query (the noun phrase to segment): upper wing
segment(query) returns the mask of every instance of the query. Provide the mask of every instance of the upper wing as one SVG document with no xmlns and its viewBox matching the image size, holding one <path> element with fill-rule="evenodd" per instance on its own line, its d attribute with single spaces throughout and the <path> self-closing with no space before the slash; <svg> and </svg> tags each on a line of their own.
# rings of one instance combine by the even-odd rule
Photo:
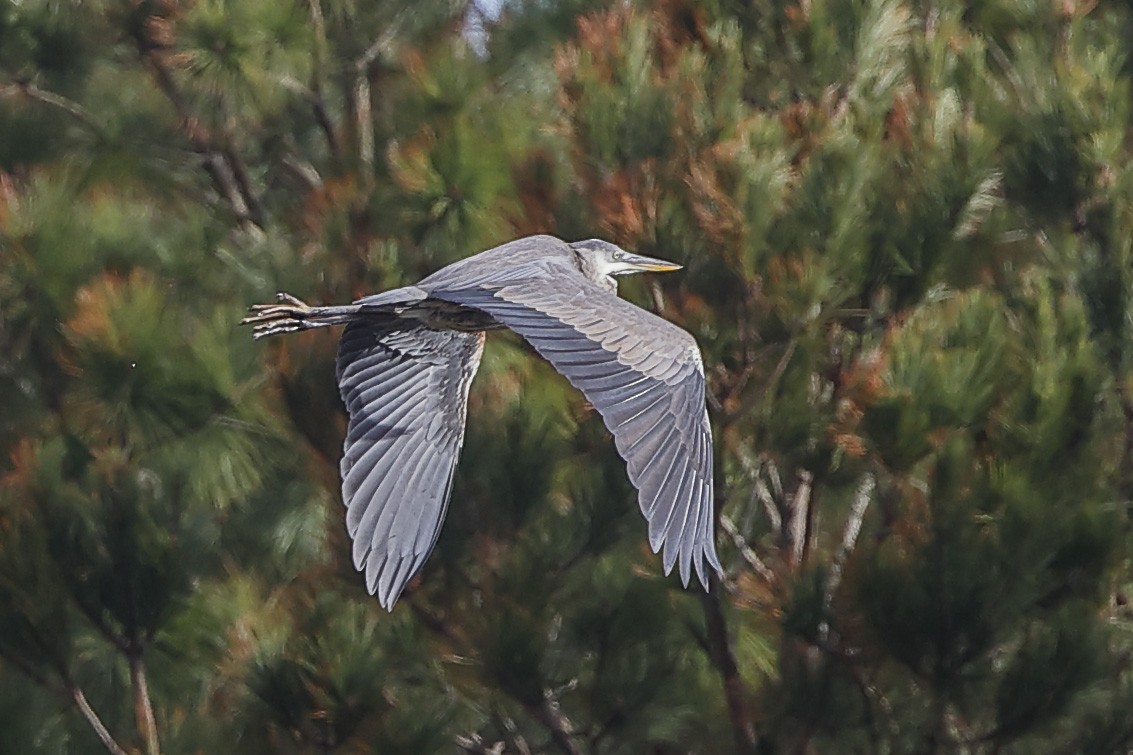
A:
<svg viewBox="0 0 1133 755">
<path fill-rule="evenodd" d="M 339 388 L 350 417 L 341 466 L 342 488 L 356 569 L 365 570 L 367 588 L 390 610 L 408 581 L 420 568 L 436 542 L 449 499 L 454 470 L 463 440 L 469 386 L 479 364 L 483 348 L 483 334 L 433 330 L 386 313 L 353 319 L 345 329 L 338 348 L 337 369 Z"/>
<path fill-rule="evenodd" d="M 664 543 L 663 563 L 667 574 L 679 560 L 682 580 L 687 587 L 692 565 L 707 588 L 705 562 L 722 572 L 714 546 L 712 442 L 705 404 L 705 381 L 700 353 L 693 338 L 679 327 L 595 286 L 575 272 L 553 277 L 539 276 L 522 281 L 465 288 L 432 287 L 429 296 L 480 309 L 520 335 L 586 396 L 603 418 L 627 467 L 629 478 L 639 491 L 639 505 L 649 524 L 649 543 L 656 553 Z"/>
</svg>

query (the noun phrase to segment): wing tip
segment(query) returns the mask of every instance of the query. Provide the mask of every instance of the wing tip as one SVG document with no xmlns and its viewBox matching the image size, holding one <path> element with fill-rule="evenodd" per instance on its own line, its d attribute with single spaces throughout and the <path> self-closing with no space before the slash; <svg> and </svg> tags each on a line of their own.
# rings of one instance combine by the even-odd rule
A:
<svg viewBox="0 0 1133 755">
<path fill-rule="evenodd" d="M 718 578 L 723 576 L 725 570 L 720 561 L 714 544 L 711 540 L 690 553 L 680 553 L 677 546 L 665 543 L 663 535 L 658 538 L 656 543 L 650 537 L 650 544 L 654 554 L 658 553 L 662 545 L 666 546 L 663 556 L 663 571 L 666 576 L 672 575 L 674 567 L 678 567 L 679 577 L 683 588 L 689 589 L 695 572 L 696 580 L 705 592 L 710 591 L 712 573 L 715 572 Z"/>
<path fill-rule="evenodd" d="M 381 581 L 385 579 L 389 565 L 388 563 L 385 569 L 375 572 L 372 579 L 367 568 L 365 581 L 367 592 L 372 596 L 376 597 L 379 604 L 382 608 L 391 613 L 401 594 L 404 586 L 391 585 L 387 588 L 382 587 Z"/>
<path fill-rule="evenodd" d="M 376 597 L 381 607 L 391 612 L 410 582 L 415 577 L 422 567 L 424 560 L 421 556 L 411 553 L 400 555 L 388 552 L 379 556 L 376 551 L 372 550 L 363 558 L 361 564 L 356 563 L 356 568 L 364 573 L 366 590 L 369 594 Z"/>
</svg>

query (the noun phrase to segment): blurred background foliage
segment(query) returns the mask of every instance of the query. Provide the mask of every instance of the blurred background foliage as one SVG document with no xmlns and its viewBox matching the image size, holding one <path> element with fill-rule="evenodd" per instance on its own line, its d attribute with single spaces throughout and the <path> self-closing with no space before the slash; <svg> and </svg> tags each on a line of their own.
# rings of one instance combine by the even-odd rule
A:
<svg viewBox="0 0 1133 755">
<path fill-rule="evenodd" d="M 0 752 L 951 753 L 1133 753 L 1133 569 L 1129 528 L 1133 495 L 1133 135 L 1130 105 L 1132 10 L 1108 0 L 921 2 L 914 0 L 652 0 L 645 2 L 258 0 L 8 0 L 0 9 Z M 625 295 L 694 332 L 705 354 L 716 443 L 722 579 L 706 597 L 661 575 L 613 444 L 587 404 L 515 337 L 493 335 L 470 400 L 470 426 L 448 522 L 435 553 L 392 614 L 381 611 L 351 567 L 336 479 L 344 420 L 333 381 L 334 333 L 314 332 L 260 344 L 235 327 L 246 305 L 285 289 L 312 301 L 342 301 L 410 281 L 473 252 L 531 232 L 604 239 L 685 264 L 683 273 L 628 282 Z"/>
</svg>

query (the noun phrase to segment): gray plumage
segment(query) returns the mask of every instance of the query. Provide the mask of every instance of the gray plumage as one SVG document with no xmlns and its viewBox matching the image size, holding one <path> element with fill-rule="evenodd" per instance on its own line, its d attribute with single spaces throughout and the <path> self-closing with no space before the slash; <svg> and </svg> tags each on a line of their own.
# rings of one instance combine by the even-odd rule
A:
<svg viewBox="0 0 1133 755">
<path fill-rule="evenodd" d="M 514 330 L 588 398 L 612 434 L 649 525 L 649 542 L 655 553 L 661 550 L 666 574 L 677 564 L 686 587 L 693 571 L 707 589 L 709 566 L 721 571 L 714 544 L 712 448 L 701 356 L 693 337 L 673 324 L 616 296 L 616 274 L 679 268 L 675 264 L 631 254 L 601 239 L 569 243 L 550 236 L 533 236 L 508 243 L 449 265 L 413 285 L 363 298 L 348 306 L 311 307 L 283 293 L 277 305 L 256 305 L 245 323 L 253 324 L 256 338 L 331 324 L 346 324 L 337 356 L 338 386 L 350 417 L 340 473 L 355 566 L 366 574 L 366 586 L 389 610 L 434 547 L 448 505 L 456 462 L 463 442 L 468 392 L 482 355 L 485 331 L 505 327 Z"/>
</svg>

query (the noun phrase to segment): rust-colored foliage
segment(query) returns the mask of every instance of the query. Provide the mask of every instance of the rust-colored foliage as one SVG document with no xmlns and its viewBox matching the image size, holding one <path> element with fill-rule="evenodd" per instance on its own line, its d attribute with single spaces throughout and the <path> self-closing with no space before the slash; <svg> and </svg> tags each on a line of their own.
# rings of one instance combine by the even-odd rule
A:
<svg viewBox="0 0 1133 755">
<path fill-rule="evenodd" d="M 732 248 L 745 234 L 746 219 L 733 200 L 731 194 L 722 184 L 720 173 L 722 168 L 730 171 L 735 147 L 727 142 L 722 142 L 696 158 L 690 159 L 685 179 L 689 192 L 689 205 L 698 228 L 710 242 L 723 248 Z"/>
<path fill-rule="evenodd" d="M 112 338 L 115 330 L 112 318 L 112 312 L 118 299 L 122 296 L 125 288 L 130 286 L 150 284 L 149 276 L 144 270 L 137 269 L 132 271 L 125 277 L 112 272 L 105 274 L 90 284 L 79 289 L 75 297 L 75 307 L 72 315 L 63 328 L 72 339 L 93 342 L 104 342 Z"/>
<path fill-rule="evenodd" d="M 591 202 L 598 213 L 602 223 L 615 238 L 623 239 L 630 243 L 647 238 L 656 221 L 661 186 L 654 175 L 655 163 L 648 161 L 632 168 L 626 168 L 606 177 L 592 176 L 593 183 L 590 187 Z"/>
<path fill-rule="evenodd" d="M 519 236 L 548 232 L 555 228 L 555 211 L 561 200 L 556 187 L 556 167 L 553 156 L 548 149 L 540 148 L 527 153 L 512 169 L 512 174 L 520 204 L 520 212 L 513 214 L 512 221 Z"/>
</svg>

